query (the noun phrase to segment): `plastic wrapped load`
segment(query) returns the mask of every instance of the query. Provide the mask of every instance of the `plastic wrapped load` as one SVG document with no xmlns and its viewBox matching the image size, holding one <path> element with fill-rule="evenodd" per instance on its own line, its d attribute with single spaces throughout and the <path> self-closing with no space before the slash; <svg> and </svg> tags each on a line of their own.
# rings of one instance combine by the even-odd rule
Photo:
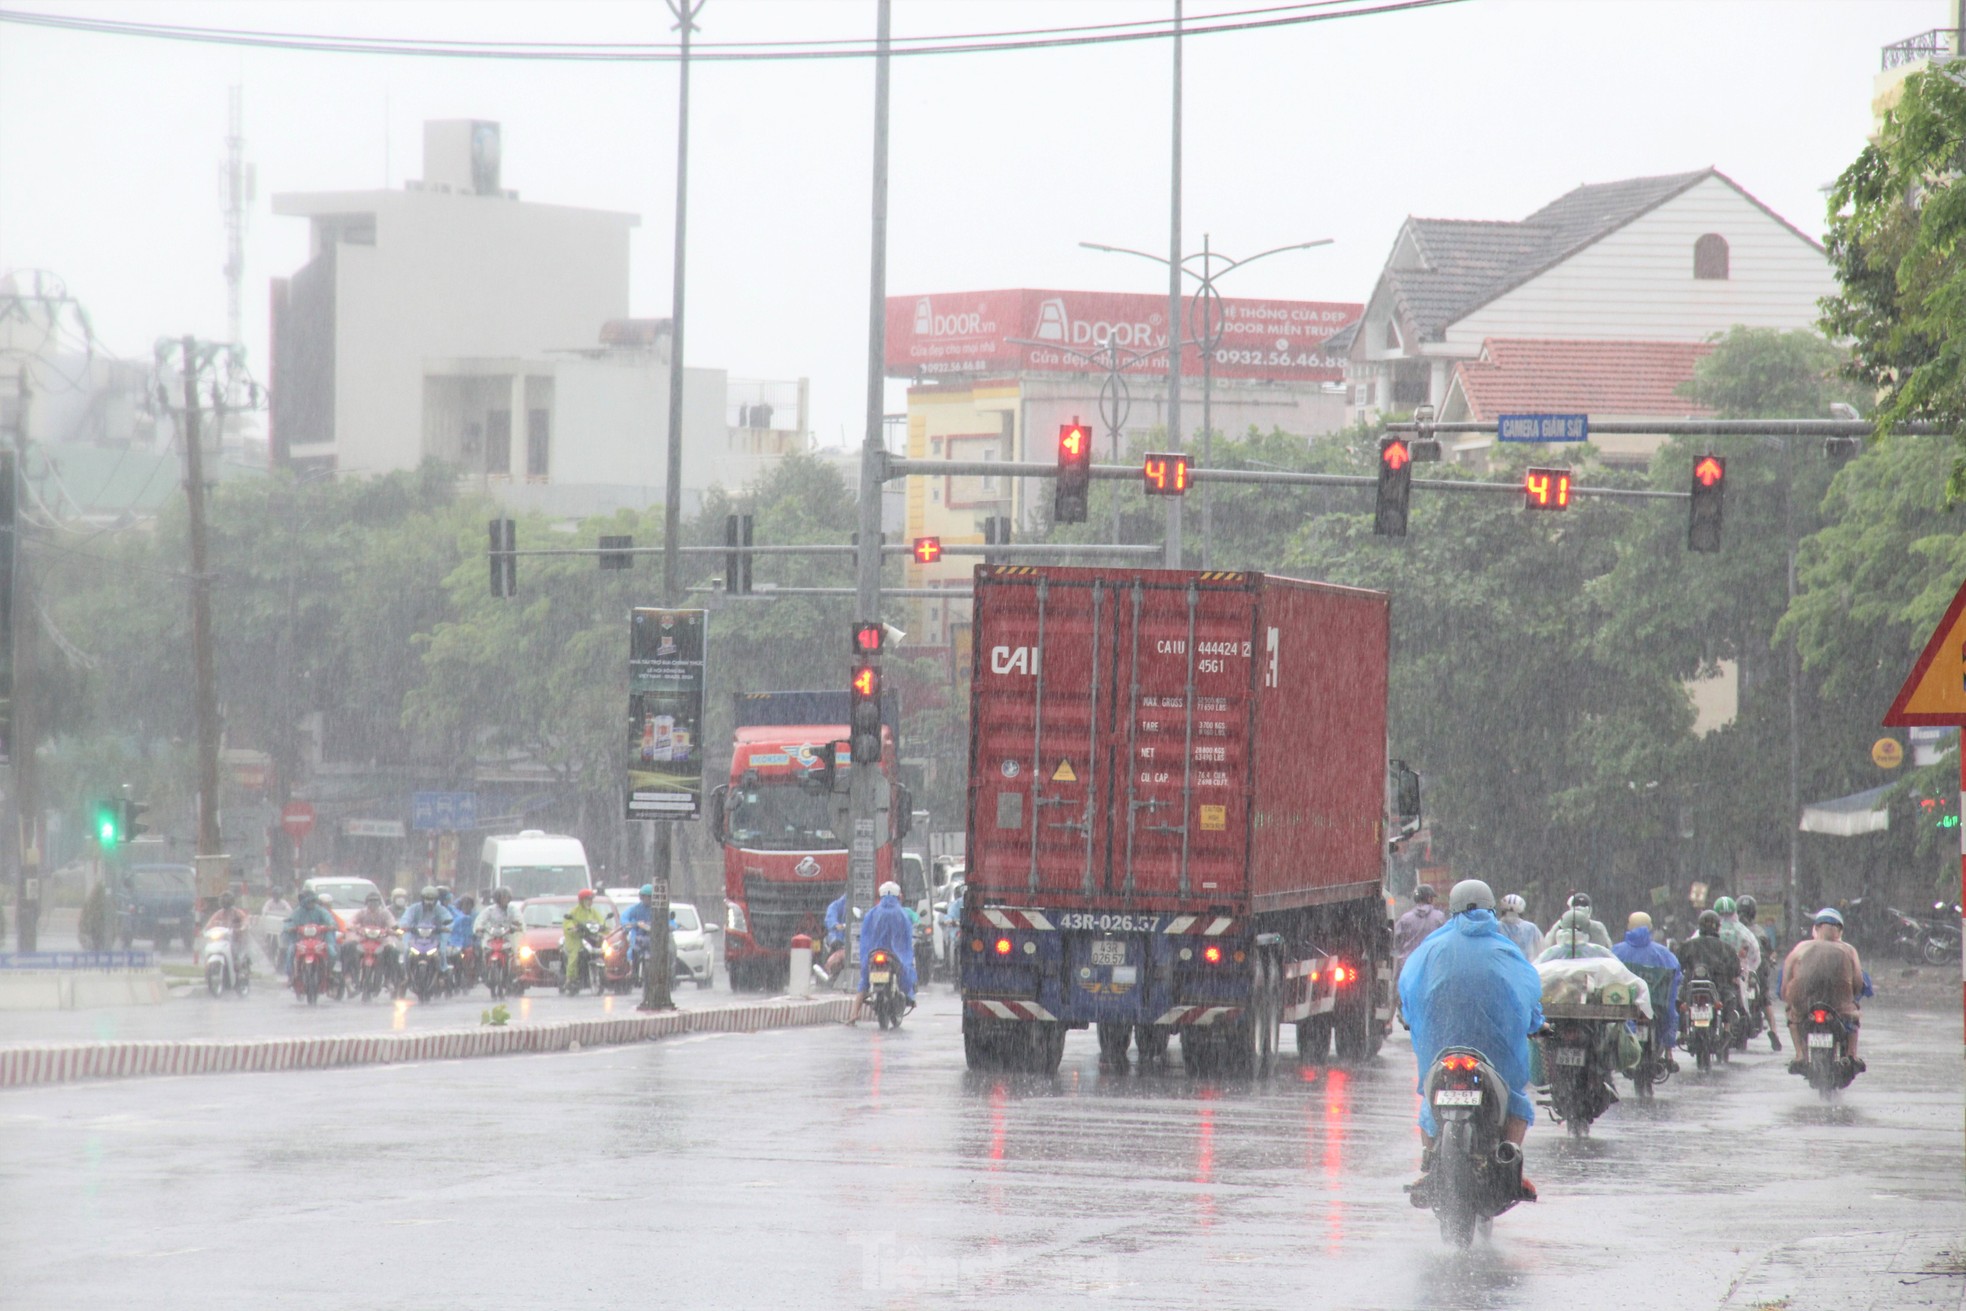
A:
<svg viewBox="0 0 1966 1311">
<path fill-rule="evenodd" d="M 1585 958 L 1547 961 L 1536 965 L 1542 984 L 1544 1005 L 1576 1005 L 1635 1006 L 1647 1020 L 1654 1016 L 1650 991 L 1644 980 L 1615 958 Z"/>
</svg>

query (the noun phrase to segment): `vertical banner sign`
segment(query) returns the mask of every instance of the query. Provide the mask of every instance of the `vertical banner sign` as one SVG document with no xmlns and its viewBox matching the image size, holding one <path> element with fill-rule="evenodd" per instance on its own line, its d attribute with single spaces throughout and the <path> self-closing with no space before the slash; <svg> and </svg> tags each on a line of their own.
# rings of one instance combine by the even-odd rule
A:
<svg viewBox="0 0 1966 1311">
<path fill-rule="evenodd" d="M 700 816 L 703 799 L 703 721 L 706 620 L 705 611 L 635 608 L 631 620 L 627 811 L 628 819 L 694 819 Z"/>
<path fill-rule="evenodd" d="M 0 452 L 0 765 L 11 765 L 13 733 L 13 614 L 16 552 L 16 469 L 14 452 Z"/>
</svg>

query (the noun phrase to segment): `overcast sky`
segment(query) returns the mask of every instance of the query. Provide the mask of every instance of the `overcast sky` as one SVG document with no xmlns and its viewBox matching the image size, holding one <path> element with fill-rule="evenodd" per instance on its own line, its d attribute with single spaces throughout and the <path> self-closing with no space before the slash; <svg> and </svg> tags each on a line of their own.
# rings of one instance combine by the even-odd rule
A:
<svg viewBox="0 0 1966 1311">
<path fill-rule="evenodd" d="M 1187 41 L 1185 222 L 1191 247 L 1206 233 L 1232 254 L 1328 235 L 1334 247 L 1277 257 L 1222 285 L 1229 295 L 1363 301 L 1404 216 L 1517 219 L 1579 183 L 1716 166 L 1808 233 L 1822 231 L 1823 187 L 1863 146 L 1880 46 L 1948 22 L 1946 0 L 1473 0 L 1458 6 Z M 229 84 L 244 86 L 247 151 L 259 174 L 247 251 L 246 343 L 264 376 L 267 282 L 305 261 L 306 222 L 270 215 L 273 193 L 372 188 L 419 176 L 422 120 L 475 116 L 504 124 L 503 182 L 527 199 L 637 212 L 631 311 L 652 318 L 669 314 L 676 82 L 674 65 L 558 65 L 253 51 L 47 31 L 0 24 L 0 268 L 45 267 L 64 277 L 113 351 L 145 357 L 158 335 L 225 333 L 221 177 Z M 1167 249 L 1170 49 L 1164 40 L 1109 47 L 900 59 L 894 62 L 888 288 L 894 294 L 1030 286 L 1156 292 L 1165 276 L 1147 262 L 1079 250 L 1079 240 Z M 823 445 L 860 433 L 864 408 L 872 62 L 698 64 L 693 67 L 689 362 L 749 377 L 813 379 L 814 429 Z M 669 40 L 669 14 L 658 0 L 527 3 L 70 3 L 4 0 L 16 8 L 183 24 L 388 36 L 558 40 Z M 1164 17 L 1170 0 L 895 0 L 897 35 Z M 750 40 L 871 35 L 875 0 L 708 0 L 701 40 Z M 1250 7 L 1258 0 L 1188 0 L 1189 18 Z"/>
</svg>

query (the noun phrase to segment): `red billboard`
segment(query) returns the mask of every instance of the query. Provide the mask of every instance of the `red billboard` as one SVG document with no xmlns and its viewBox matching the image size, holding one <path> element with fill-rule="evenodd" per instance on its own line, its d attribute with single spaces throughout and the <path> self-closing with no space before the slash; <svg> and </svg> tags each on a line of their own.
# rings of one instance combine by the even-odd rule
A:
<svg viewBox="0 0 1966 1311">
<path fill-rule="evenodd" d="M 1021 289 L 889 297 L 886 308 L 886 369 L 891 376 L 923 378 L 947 375 L 1104 372 L 1105 363 L 1091 359 L 1109 341 L 1129 360 L 1142 352 L 1153 352 L 1129 367 L 1135 373 L 1165 373 L 1167 297 L 1142 294 Z M 1356 303 L 1261 300 L 1223 297 L 1219 302 L 1221 340 L 1213 355 L 1215 377 L 1288 382 L 1338 382 L 1343 378 L 1343 361 L 1323 352 L 1325 340 L 1361 316 L 1364 306 Z M 1183 352 L 1183 376 L 1200 376 L 1203 364 L 1200 347 L 1189 343 Z M 1183 301 L 1184 337 L 1199 335 L 1193 297 Z"/>
</svg>

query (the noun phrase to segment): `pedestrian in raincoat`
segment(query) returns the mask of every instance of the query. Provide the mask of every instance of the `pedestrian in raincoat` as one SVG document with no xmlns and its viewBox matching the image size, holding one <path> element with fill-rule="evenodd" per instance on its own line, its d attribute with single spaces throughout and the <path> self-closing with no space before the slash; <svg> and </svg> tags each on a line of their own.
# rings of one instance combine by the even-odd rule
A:
<svg viewBox="0 0 1966 1311">
<path fill-rule="evenodd" d="M 885 948 L 898 968 L 903 991 L 910 1011 L 914 1008 L 917 981 L 913 957 L 913 922 L 900 903 L 900 889 L 897 883 L 888 880 L 879 887 L 880 899 L 862 920 L 859 937 L 860 959 L 859 1001 L 865 1002 L 869 989 L 869 962 L 874 951 Z"/>
<path fill-rule="evenodd" d="M 1677 995 L 1682 974 L 1680 963 L 1673 953 L 1652 939 L 1650 915 L 1645 912 L 1633 912 L 1628 921 L 1628 929 L 1622 941 L 1612 948 L 1618 959 L 1647 983 L 1651 996 L 1656 1050 L 1670 1062 L 1670 1052 L 1677 1039 Z"/>
<path fill-rule="evenodd" d="M 1409 956 L 1397 982 L 1402 1008 L 1411 1030 L 1421 1092 L 1429 1069 L 1445 1048 L 1459 1046 L 1480 1052 L 1508 1085 L 1508 1114 L 1502 1138 L 1520 1147 L 1535 1113 L 1527 1091 L 1530 1080 L 1530 1034 L 1544 1027 L 1541 977 L 1495 920 L 1493 891 L 1480 880 L 1463 880 L 1450 891 L 1447 908 L 1452 913 L 1444 929 L 1427 937 Z M 1424 1138 L 1422 1169 L 1429 1174 L 1412 1190 L 1416 1207 L 1431 1204 L 1424 1195 L 1431 1169 L 1436 1126 L 1431 1107 L 1422 1096 L 1419 1121 Z M 1526 1178 L 1521 1182 L 1524 1200 L 1535 1200 L 1535 1188 Z"/>
<path fill-rule="evenodd" d="M 1537 963 L 1567 959 L 1613 958 L 1615 954 L 1607 945 L 1601 946 L 1593 938 L 1591 930 L 1592 923 L 1588 907 L 1572 907 L 1564 912 L 1550 930 L 1545 948 L 1537 958 Z"/>
</svg>

